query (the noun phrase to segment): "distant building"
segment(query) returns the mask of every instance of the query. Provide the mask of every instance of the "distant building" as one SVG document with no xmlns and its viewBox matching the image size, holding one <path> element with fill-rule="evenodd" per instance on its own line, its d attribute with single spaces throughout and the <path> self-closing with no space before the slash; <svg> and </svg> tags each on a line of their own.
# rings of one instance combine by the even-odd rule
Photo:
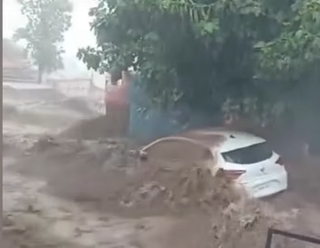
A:
<svg viewBox="0 0 320 248">
<path fill-rule="evenodd" d="M 2 70 L 3 74 L 3 82 L 16 83 L 37 83 L 37 72 L 32 67 L 30 62 L 27 57 L 22 48 L 12 41 L 8 39 L 3 39 L 3 54 L 2 56 L 3 66 Z"/>
<path fill-rule="evenodd" d="M 100 85 L 104 86 L 104 78 L 99 79 L 95 73 L 91 73 L 87 71 L 80 70 L 74 62 L 70 59 L 65 63 L 65 67 L 63 70 L 59 70 L 50 74 L 46 79 L 46 84 L 50 85 L 58 90 L 65 95 L 71 97 L 88 97 L 92 88 L 91 84 L 95 85 L 100 80 Z"/>
<path fill-rule="evenodd" d="M 105 92 L 104 87 L 97 87 L 99 86 L 95 85 L 99 83 L 94 80 L 94 78 L 82 77 L 84 78 L 71 78 L 49 79 L 47 80 L 47 84 L 58 90 L 60 92 L 69 97 L 80 97 L 85 98 L 96 101 L 103 101 Z"/>
<path fill-rule="evenodd" d="M 90 79 L 86 78 L 77 78 L 73 79 L 49 79 L 47 83 L 51 85 L 56 89 L 65 95 L 69 97 L 87 97 L 89 92 L 90 86 Z"/>
</svg>

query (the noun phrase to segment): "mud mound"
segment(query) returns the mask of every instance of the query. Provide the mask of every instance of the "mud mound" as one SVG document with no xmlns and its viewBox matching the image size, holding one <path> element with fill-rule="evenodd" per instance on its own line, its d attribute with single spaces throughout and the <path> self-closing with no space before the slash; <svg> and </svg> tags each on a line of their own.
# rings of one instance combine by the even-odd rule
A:
<svg viewBox="0 0 320 248">
<path fill-rule="evenodd" d="M 123 137 L 125 134 L 121 128 L 120 129 L 115 120 L 107 116 L 101 116 L 96 118 L 84 120 L 79 122 L 73 126 L 62 132 L 58 137 L 63 137 L 73 139 L 79 139 L 96 140 L 101 138 L 116 137 Z"/>
<path fill-rule="evenodd" d="M 140 216 L 153 215 L 169 215 L 178 216 L 182 219 L 181 223 L 172 230 L 168 238 L 168 243 L 166 247 L 224 247 L 228 248 L 239 247 L 263 247 L 269 226 L 283 226 L 286 221 L 283 217 L 275 216 L 274 211 L 268 212 L 258 202 L 247 199 L 245 193 L 236 190 L 231 182 L 227 180 L 221 172 L 215 179 L 211 175 L 209 169 L 203 167 L 202 163 L 172 162 L 153 160 L 141 165 L 132 177 L 128 177 L 126 186 L 116 192 L 115 197 L 109 199 L 120 204 L 122 211 Z"/>
<path fill-rule="evenodd" d="M 218 201 L 217 206 L 226 207 L 232 202 L 236 202 L 240 199 L 240 195 L 232 188 L 232 184 L 226 181 L 224 177 L 218 177 L 213 179 L 209 169 L 204 167 L 202 161 L 197 161 L 199 163 L 173 162 L 157 160 L 153 160 L 143 164 L 132 178 L 129 186 L 121 194 L 120 202 L 125 207 L 136 208 L 145 211 L 152 208 L 160 212 L 164 211 L 166 212 L 171 211 L 180 213 L 183 209 L 187 211 L 194 209 L 202 210 L 210 212 L 211 206 L 217 205 L 213 202 Z"/>
</svg>

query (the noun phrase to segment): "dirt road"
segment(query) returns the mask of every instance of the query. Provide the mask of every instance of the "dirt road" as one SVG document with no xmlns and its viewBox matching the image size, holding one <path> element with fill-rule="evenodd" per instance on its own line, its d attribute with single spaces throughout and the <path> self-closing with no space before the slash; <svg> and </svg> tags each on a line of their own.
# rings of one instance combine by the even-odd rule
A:
<svg viewBox="0 0 320 248">
<path fill-rule="evenodd" d="M 198 193 L 192 198 L 185 198 L 171 181 L 180 181 L 180 177 L 167 177 L 168 166 L 145 170 L 128 152 L 137 146 L 127 139 L 69 140 L 66 136 L 57 135 L 62 130 L 88 117 L 88 114 L 62 104 L 40 102 L 31 106 L 30 100 L 12 104 L 13 98 L 7 98 L 4 103 L 14 107 L 4 119 L 3 192 L 3 212 L 5 223 L 3 228 L 5 241 L 3 248 L 47 248 L 51 247 L 62 248 L 85 248 L 89 247 L 102 248 L 156 248 L 175 247 L 179 248 L 240 247 L 263 247 L 267 228 L 270 224 L 307 234 L 320 235 L 319 205 L 320 201 L 319 193 L 320 187 L 318 161 L 297 161 L 288 167 L 290 175 L 290 189 L 286 193 L 261 202 L 234 205 L 227 194 L 217 192 L 214 198 L 207 199 L 210 203 L 208 211 L 203 212 L 198 205 L 190 209 L 185 207 L 177 207 L 176 203 L 199 204 Z M 279 239 L 277 247 L 306 247 L 301 242 Z M 169 199 L 175 204 L 173 209 L 164 204 Z M 167 194 L 170 187 L 175 195 Z M 201 192 L 202 197 L 207 197 L 207 192 Z M 201 174 L 204 181 L 206 176 Z M 163 183 L 158 185 L 155 181 Z"/>
</svg>

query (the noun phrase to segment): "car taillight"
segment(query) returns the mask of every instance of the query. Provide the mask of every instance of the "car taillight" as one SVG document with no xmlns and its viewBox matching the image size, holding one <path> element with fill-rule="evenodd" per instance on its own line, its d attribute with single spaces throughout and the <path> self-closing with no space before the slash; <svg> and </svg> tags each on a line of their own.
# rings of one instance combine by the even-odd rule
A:
<svg viewBox="0 0 320 248">
<path fill-rule="evenodd" d="M 243 170 L 223 170 L 224 175 L 229 179 L 233 180 L 237 179 L 243 174 L 247 171 Z"/>
<path fill-rule="evenodd" d="M 276 162 L 276 164 L 278 164 L 282 166 L 286 165 L 284 163 L 284 162 L 280 156 L 279 158 Z"/>
</svg>

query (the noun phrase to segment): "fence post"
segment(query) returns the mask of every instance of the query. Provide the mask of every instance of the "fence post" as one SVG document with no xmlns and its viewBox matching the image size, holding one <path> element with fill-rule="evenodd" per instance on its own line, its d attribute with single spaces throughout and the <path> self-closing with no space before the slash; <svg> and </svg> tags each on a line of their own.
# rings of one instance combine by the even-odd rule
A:
<svg viewBox="0 0 320 248">
<path fill-rule="evenodd" d="M 272 239 L 273 231 L 270 227 L 268 230 L 267 237 L 265 245 L 265 248 L 271 248 Z"/>
</svg>

